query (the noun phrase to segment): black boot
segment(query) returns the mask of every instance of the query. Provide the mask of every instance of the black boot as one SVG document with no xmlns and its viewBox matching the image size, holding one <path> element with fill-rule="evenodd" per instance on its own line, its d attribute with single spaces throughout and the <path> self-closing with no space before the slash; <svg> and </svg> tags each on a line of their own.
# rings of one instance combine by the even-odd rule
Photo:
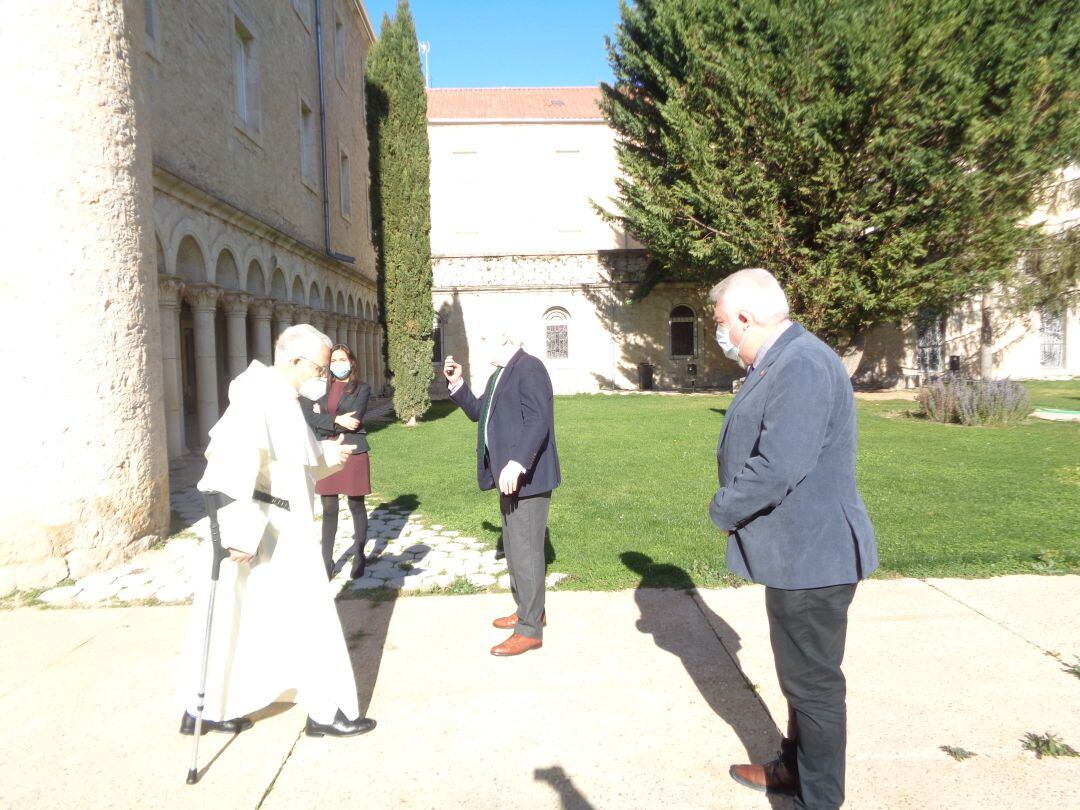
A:
<svg viewBox="0 0 1080 810">
<path fill-rule="evenodd" d="M 359 579 L 363 577 L 366 569 L 366 559 L 364 553 L 363 547 L 360 547 L 354 559 L 350 577 L 354 580 Z"/>
<path fill-rule="evenodd" d="M 333 736 L 339 737 L 360 735 L 371 731 L 376 725 L 376 721 L 369 718 L 360 718 L 356 720 L 348 720 L 339 708 L 333 722 L 329 724 L 316 723 L 309 715 L 305 729 L 305 734 L 312 737 Z"/>
</svg>

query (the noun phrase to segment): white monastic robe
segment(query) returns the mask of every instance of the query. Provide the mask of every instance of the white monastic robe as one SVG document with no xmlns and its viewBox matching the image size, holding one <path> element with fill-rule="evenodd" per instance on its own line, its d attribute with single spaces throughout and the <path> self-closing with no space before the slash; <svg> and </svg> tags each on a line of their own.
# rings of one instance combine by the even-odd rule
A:
<svg viewBox="0 0 1080 810">
<path fill-rule="evenodd" d="M 339 708 L 349 720 L 359 716 L 355 679 L 341 625 L 327 580 L 313 521 L 314 481 L 339 470 L 337 444 L 316 441 L 303 417 L 295 390 L 280 372 L 255 361 L 230 384 L 228 408 L 210 433 L 206 470 L 198 489 L 222 492 L 236 500 L 218 511 L 222 545 L 257 555 L 249 564 L 222 562 L 212 626 L 204 718 L 219 721 L 247 715 L 275 701 L 295 698 L 316 722 L 330 723 Z M 183 663 L 180 692 L 185 707 L 194 714 L 205 634 L 210 572 L 210 543 L 205 543 Z M 251 499 L 255 489 L 290 502 L 290 511 Z"/>
</svg>

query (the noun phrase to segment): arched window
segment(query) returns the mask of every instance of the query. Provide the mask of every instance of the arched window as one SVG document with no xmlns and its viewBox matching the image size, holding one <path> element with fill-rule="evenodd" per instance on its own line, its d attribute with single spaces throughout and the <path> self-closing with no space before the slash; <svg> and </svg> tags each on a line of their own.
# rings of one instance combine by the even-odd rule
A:
<svg viewBox="0 0 1080 810">
<path fill-rule="evenodd" d="M 568 359 L 569 351 L 568 331 L 570 317 L 567 311 L 559 307 L 553 307 L 544 314 L 546 346 L 546 359 Z"/>
<path fill-rule="evenodd" d="M 669 318 L 670 343 L 672 357 L 696 357 L 695 332 L 695 315 L 692 309 L 684 305 L 680 305 L 671 310 Z"/>
</svg>

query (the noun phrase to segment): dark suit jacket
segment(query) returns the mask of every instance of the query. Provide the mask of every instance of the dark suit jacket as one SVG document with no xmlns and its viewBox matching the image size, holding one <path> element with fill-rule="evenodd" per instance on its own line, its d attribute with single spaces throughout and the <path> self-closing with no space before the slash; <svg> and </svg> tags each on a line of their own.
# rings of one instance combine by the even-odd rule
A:
<svg viewBox="0 0 1080 810">
<path fill-rule="evenodd" d="M 785 331 L 749 375 L 726 413 L 717 452 L 720 489 L 709 506 L 714 525 L 728 532 L 727 565 L 734 573 L 767 586 L 783 589 L 801 589 L 853 583 L 868 576 L 879 565 L 876 541 L 868 515 L 855 484 L 857 429 L 853 392 L 849 378 L 835 351 L 796 323 Z"/>
<path fill-rule="evenodd" d="M 369 451 L 364 422 L 364 417 L 371 390 L 369 385 L 361 381 L 351 393 L 347 392 L 341 398 L 336 413 L 332 414 L 328 412 L 328 396 L 331 382 L 328 378 L 326 390 L 321 398 L 316 401 L 319 407 L 320 413 L 313 412 L 313 402 L 304 397 L 299 398 L 307 422 L 318 440 L 334 440 L 339 435 L 344 434 L 343 444 L 354 447 L 354 453 Z M 333 421 L 336 416 L 354 411 L 360 423 L 356 431 L 347 431 Z"/>
<path fill-rule="evenodd" d="M 524 497 L 545 493 L 559 486 L 561 477 L 554 430 L 553 391 L 549 375 L 541 361 L 519 349 L 505 367 L 495 389 L 488 417 L 488 452 L 486 458 L 483 449 L 483 424 L 481 420 L 486 394 L 478 399 L 464 382 L 451 396 L 471 420 L 478 423 L 477 458 L 477 478 L 481 491 L 496 488 L 498 475 L 510 460 L 518 462 L 527 470 L 517 495 Z M 491 387 L 489 379 L 485 392 Z"/>
</svg>

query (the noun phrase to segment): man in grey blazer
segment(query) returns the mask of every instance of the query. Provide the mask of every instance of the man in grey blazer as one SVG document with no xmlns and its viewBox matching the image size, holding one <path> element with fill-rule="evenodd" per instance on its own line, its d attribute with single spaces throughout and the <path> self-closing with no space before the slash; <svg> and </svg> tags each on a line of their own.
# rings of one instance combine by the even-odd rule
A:
<svg viewBox="0 0 1080 810">
<path fill-rule="evenodd" d="M 844 799 L 846 728 L 846 685 L 842 670 L 848 611 L 857 584 L 879 565 L 874 532 L 854 479 L 857 431 L 853 392 L 847 373 L 833 349 L 789 319 L 788 301 L 780 285 L 768 270 L 753 268 L 733 273 L 709 292 L 717 325 L 717 340 L 727 356 L 747 369 L 746 379 L 726 412 L 717 453 L 720 487 L 708 509 L 714 525 L 728 533 L 727 565 L 734 573 L 766 586 L 766 606 L 778 680 L 789 706 L 788 731 L 776 760 L 763 765 L 733 765 L 730 772 L 737 782 L 762 791 L 794 794 L 798 808 L 838 808 Z"/>
</svg>

